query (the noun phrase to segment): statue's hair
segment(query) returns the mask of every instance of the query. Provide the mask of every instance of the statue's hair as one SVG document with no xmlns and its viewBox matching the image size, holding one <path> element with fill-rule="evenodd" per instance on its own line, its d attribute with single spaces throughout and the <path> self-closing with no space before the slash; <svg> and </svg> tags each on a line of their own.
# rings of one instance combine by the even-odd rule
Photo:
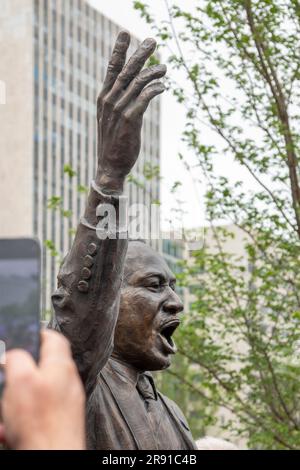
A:
<svg viewBox="0 0 300 470">
<path fill-rule="evenodd" d="M 147 245 L 145 240 L 143 239 L 137 239 L 129 238 L 128 241 L 130 243 L 135 243 L 139 242 L 145 245 Z M 127 282 L 126 273 L 124 273 L 123 282 L 122 281 L 123 286 L 126 285 Z M 126 259 L 128 259 L 127 257 Z"/>
</svg>

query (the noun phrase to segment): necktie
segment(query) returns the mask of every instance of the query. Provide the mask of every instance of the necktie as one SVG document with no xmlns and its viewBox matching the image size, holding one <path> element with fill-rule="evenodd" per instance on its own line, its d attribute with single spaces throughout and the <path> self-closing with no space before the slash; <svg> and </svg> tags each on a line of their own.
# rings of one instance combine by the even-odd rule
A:
<svg viewBox="0 0 300 470">
<path fill-rule="evenodd" d="M 156 405 L 155 404 L 156 398 L 157 400 L 153 378 L 151 382 L 151 377 L 147 376 L 144 374 L 140 374 L 138 380 L 137 385 L 137 389 L 139 393 L 144 400 L 146 405 L 147 411 L 150 411 L 150 407 L 151 408 Z"/>
</svg>

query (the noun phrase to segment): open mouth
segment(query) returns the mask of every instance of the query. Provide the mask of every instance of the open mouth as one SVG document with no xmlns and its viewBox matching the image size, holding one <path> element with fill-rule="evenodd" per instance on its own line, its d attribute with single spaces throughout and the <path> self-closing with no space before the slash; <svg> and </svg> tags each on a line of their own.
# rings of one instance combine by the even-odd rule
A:
<svg viewBox="0 0 300 470">
<path fill-rule="evenodd" d="M 168 353 L 175 354 L 177 349 L 172 337 L 173 334 L 181 322 L 177 319 L 166 322 L 161 328 L 159 334 L 164 346 Z"/>
</svg>

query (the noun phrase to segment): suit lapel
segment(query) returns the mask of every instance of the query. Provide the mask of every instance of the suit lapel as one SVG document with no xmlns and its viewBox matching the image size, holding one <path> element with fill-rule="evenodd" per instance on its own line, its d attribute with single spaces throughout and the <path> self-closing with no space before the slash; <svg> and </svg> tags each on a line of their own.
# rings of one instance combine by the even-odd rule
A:
<svg viewBox="0 0 300 470">
<path fill-rule="evenodd" d="M 172 419 L 181 435 L 182 435 L 183 439 L 186 444 L 188 449 L 198 450 L 192 436 L 191 432 L 185 419 L 183 415 L 181 417 L 181 414 L 172 403 L 172 402 L 159 392 L 157 392 L 160 398 L 167 410 Z"/>
</svg>

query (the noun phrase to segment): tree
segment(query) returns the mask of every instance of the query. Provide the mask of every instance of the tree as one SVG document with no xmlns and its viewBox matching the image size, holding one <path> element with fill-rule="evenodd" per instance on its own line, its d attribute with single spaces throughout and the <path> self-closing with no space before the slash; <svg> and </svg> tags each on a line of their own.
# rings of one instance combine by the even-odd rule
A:
<svg viewBox="0 0 300 470">
<path fill-rule="evenodd" d="M 277 449 L 297 449 L 300 441 L 300 362 L 299 357 L 300 335 L 300 200 L 299 169 L 300 142 L 299 137 L 300 81 L 300 3 L 296 0 L 199 0 L 194 10 L 181 8 L 174 2 L 165 0 L 168 16 L 167 22 L 156 18 L 150 8 L 142 2 L 135 1 L 134 5 L 160 38 L 160 48 L 167 54 L 171 78 L 169 88 L 186 109 L 186 126 L 182 137 L 187 147 L 196 157 L 206 183 L 206 211 L 214 246 L 204 246 L 193 253 L 193 263 L 186 263 L 182 282 L 193 286 L 194 301 L 177 338 L 180 357 L 189 360 L 184 375 L 177 368 L 171 369 L 172 376 L 176 375 L 182 386 L 192 391 L 191 399 L 195 410 L 199 400 L 203 406 L 203 424 L 212 424 L 212 406 L 231 411 L 226 421 L 217 426 L 246 438 L 250 447 Z M 244 258 L 225 249 L 237 227 L 243 235 Z M 225 175 L 219 170 L 220 162 L 246 173 L 253 181 L 250 190 L 236 175 Z M 231 224 L 232 230 L 223 223 Z"/>
</svg>

